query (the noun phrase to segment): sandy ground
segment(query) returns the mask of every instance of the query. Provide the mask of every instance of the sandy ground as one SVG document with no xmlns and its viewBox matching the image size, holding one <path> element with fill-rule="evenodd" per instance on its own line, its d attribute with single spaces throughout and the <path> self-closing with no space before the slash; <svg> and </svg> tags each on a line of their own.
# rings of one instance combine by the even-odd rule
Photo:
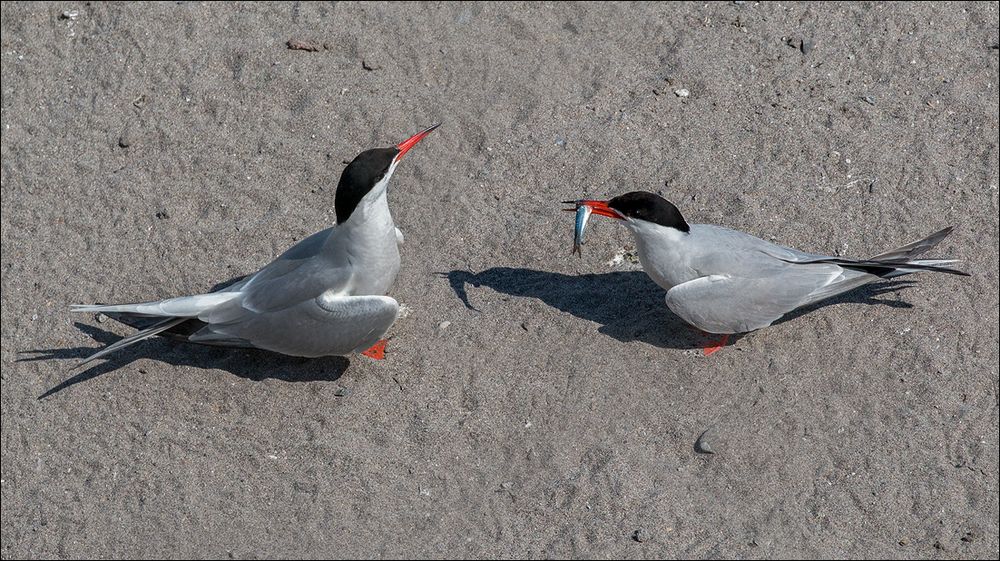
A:
<svg viewBox="0 0 1000 561">
<path fill-rule="evenodd" d="M 104 4 L 100 3 L 2 4 L 2 557 L 528 556 L 533 557 L 993 557 L 998 542 L 998 4 L 838 5 L 755 4 L 607 5 Z M 391 329 L 388 359 L 303 359 L 150 340 L 82 373 L 70 370 L 75 361 L 130 329 L 66 311 L 69 303 L 138 301 L 197 292 L 256 269 L 295 241 L 332 223 L 334 189 L 344 162 L 368 147 L 390 145 L 439 120 L 443 126 L 412 152 L 394 177 L 390 203 L 406 239 L 401 273 L 391 294 L 409 310 Z M 664 307 L 663 294 L 629 259 L 625 229 L 595 218 L 582 259 L 570 256 L 572 218 L 557 202 L 582 196 L 609 197 L 632 189 L 660 190 L 694 222 L 720 223 L 807 250 L 866 257 L 954 223 L 958 228 L 937 253 L 963 259 L 973 278 L 923 274 L 898 290 L 867 289 L 739 340 L 713 357 L 701 357 L 698 337 Z M 705 431 L 714 454 L 697 453 L 694 442 Z M 313 44 L 317 51 L 288 49 L 289 39 Z"/>
</svg>

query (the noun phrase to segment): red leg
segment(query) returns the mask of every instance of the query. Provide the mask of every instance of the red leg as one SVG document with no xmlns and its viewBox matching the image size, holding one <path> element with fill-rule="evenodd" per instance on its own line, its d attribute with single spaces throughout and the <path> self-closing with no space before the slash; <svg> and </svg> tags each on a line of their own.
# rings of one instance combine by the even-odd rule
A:
<svg viewBox="0 0 1000 561">
<path fill-rule="evenodd" d="M 727 345 L 730 334 L 726 334 L 721 337 L 723 338 L 714 341 L 710 341 L 703 349 L 703 353 L 706 357 L 711 355 L 720 350 Z"/>
<path fill-rule="evenodd" d="M 380 340 L 370 348 L 360 354 L 366 356 L 375 360 L 381 360 L 385 359 L 385 349 L 387 341 L 385 340 Z"/>
</svg>

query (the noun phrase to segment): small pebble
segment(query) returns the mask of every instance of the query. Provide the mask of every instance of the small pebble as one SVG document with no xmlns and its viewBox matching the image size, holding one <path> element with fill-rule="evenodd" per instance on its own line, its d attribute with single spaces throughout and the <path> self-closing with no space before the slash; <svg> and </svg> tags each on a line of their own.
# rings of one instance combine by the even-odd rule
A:
<svg viewBox="0 0 1000 561">
<path fill-rule="evenodd" d="M 808 55 L 814 47 L 815 43 L 811 40 L 803 39 L 799 47 L 801 51 L 804 55 Z"/>
<path fill-rule="evenodd" d="M 444 330 L 448 328 L 451 324 L 451 322 L 449 321 L 443 321 L 438 324 L 438 329 L 443 331 Z"/>
<path fill-rule="evenodd" d="M 164 219 L 169 219 L 170 215 L 168 211 L 164 209 L 155 213 L 156 218 L 163 220 Z"/>
<path fill-rule="evenodd" d="M 709 433 L 712 429 L 711 428 L 704 431 L 698 438 L 695 443 L 695 450 L 700 453 L 709 454 L 716 454 L 710 443 L 710 437 Z"/>
<path fill-rule="evenodd" d="M 689 97 L 690 93 L 688 89 L 682 88 L 674 91 L 675 95 L 678 97 L 685 98 Z"/>
<path fill-rule="evenodd" d="M 102 313 L 98 313 L 96 316 L 96 320 L 100 323 L 104 323 L 108 320 L 108 316 Z"/>
<path fill-rule="evenodd" d="M 73 20 L 77 19 L 79 15 L 79 11 L 75 10 L 66 10 L 61 13 L 60 18 L 65 19 Z"/>
<path fill-rule="evenodd" d="M 315 52 L 320 50 L 320 46 L 317 44 L 310 41 L 295 39 L 289 39 L 286 43 L 289 50 L 300 50 L 310 52 Z"/>
<path fill-rule="evenodd" d="M 345 397 L 349 395 L 351 391 L 347 388 L 341 387 L 336 390 L 335 389 L 334 395 L 337 397 Z"/>
<path fill-rule="evenodd" d="M 877 104 L 876 103 L 873 97 L 866 95 L 861 98 L 862 100 L 870 105 L 874 106 Z"/>
<path fill-rule="evenodd" d="M 650 538 L 649 533 L 644 529 L 638 529 L 633 532 L 632 539 L 639 543 L 647 542 Z"/>
<path fill-rule="evenodd" d="M 118 145 L 122 148 L 128 148 L 132 143 L 131 133 L 127 128 L 118 139 Z"/>
<path fill-rule="evenodd" d="M 362 60 L 362 66 L 364 70 L 369 71 L 373 71 L 380 70 L 382 66 L 367 60 Z"/>
</svg>

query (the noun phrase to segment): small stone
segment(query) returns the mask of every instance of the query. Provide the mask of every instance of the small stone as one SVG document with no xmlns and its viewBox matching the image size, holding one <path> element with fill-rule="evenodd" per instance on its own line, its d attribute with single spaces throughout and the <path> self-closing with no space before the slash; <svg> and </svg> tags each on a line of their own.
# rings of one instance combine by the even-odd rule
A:
<svg viewBox="0 0 1000 561">
<path fill-rule="evenodd" d="M 442 331 L 448 328 L 451 324 L 451 322 L 446 320 L 439 323 L 437 327 L 438 327 L 438 330 Z"/>
<path fill-rule="evenodd" d="M 350 394 L 350 390 L 347 388 L 341 387 L 337 389 L 336 389 L 334 393 L 335 397 L 346 397 Z"/>
<path fill-rule="evenodd" d="M 320 50 L 320 45 L 313 42 L 293 38 L 288 40 L 286 44 L 289 50 L 300 50 L 310 52 L 315 52 Z"/>
<path fill-rule="evenodd" d="M 562 148 L 565 148 L 567 144 L 567 141 L 561 137 L 556 136 L 555 145 L 556 145 Z"/>
<path fill-rule="evenodd" d="M 647 542 L 650 538 L 649 532 L 644 529 L 638 529 L 633 532 L 632 537 L 633 540 L 639 543 Z"/>
<path fill-rule="evenodd" d="M 871 96 L 866 95 L 861 98 L 862 100 L 870 105 L 875 106 L 876 104 L 875 99 Z"/>
<path fill-rule="evenodd" d="M 132 143 L 132 137 L 131 132 L 127 127 L 122 133 L 119 138 L 118 143 L 119 147 L 124 148 L 128 148 Z"/>
<path fill-rule="evenodd" d="M 371 72 L 372 71 L 380 70 L 382 65 L 379 65 L 366 59 L 362 60 L 362 68 L 367 71 Z"/>
<path fill-rule="evenodd" d="M 509 481 L 508 481 L 501 483 L 501 485 L 500 486 L 502 490 L 508 490 L 512 488 L 513 486 L 513 482 Z"/>
<path fill-rule="evenodd" d="M 95 318 L 99 323 L 104 323 L 108 320 L 108 316 L 102 313 L 98 313 Z"/>
<path fill-rule="evenodd" d="M 716 454 L 710 443 L 710 437 L 709 432 L 712 431 L 712 428 L 707 429 L 699 436 L 694 445 L 696 452 L 707 454 Z"/>
<path fill-rule="evenodd" d="M 59 17 L 61 19 L 76 20 L 79 16 L 79 11 L 75 10 L 66 10 L 61 13 Z"/>
<path fill-rule="evenodd" d="M 39 317 L 38 314 L 33 314 L 31 318 L 32 321 L 37 321 Z"/>
<path fill-rule="evenodd" d="M 808 55 L 815 46 L 815 43 L 811 40 L 807 39 L 803 39 L 800 44 L 799 47 L 801 51 L 804 55 Z"/>
<path fill-rule="evenodd" d="M 681 88 L 674 91 L 674 92 L 676 96 L 682 98 L 686 98 L 690 96 L 690 93 L 688 89 L 684 88 Z"/>
<path fill-rule="evenodd" d="M 163 210 L 157 211 L 155 215 L 157 219 L 161 219 L 162 220 L 171 218 L 169 212 L 165 209 Z"/>
</svg>

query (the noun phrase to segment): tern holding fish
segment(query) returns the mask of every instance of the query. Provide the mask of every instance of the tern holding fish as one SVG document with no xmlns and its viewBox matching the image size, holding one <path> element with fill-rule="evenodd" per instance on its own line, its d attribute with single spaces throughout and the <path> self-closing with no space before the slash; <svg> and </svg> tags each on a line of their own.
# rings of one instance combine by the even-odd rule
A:
<svg viewBox="0 0 1000 561">
<path fill-rule="evenodd" d="M 84 360 L 81 365 L 158 334 L 191 342 L 222 346 L 257 348 L 295 356 L 316 357 L 362 352 L 376 359 L 383 357 L 384 341 L 379 340 L 397 318 L 398 302 L 385 294 L 393 284 L 400 266 L 398 245 L 403 240 L 391 217 L 386 195 L 390 179 L 404 155 L 438 126 L 433 126 L 394 146 L 367 150 L 358 155 L 342 172 L 333 202 L 337 224 L 305 238 L 257 272 L 228 287 L 215 292 L 126 305 L 75 305 L 73 312 L 103 313 L 141 330 L 110 345 Z"/>
<path fill-rule="evenodd" d="M 579 210 L 586 207 L 594 214 L 615 219 L 628 228 L 634 236 L 641 265 L 653 281 L 667 290 L 666 304 L 676 314 L 690 324 L 708 333 L 724 335 L 717 345 L 706 347 L 705 355 L 711 354 L 726 344 L 730 334 L 749 332 L 768 326 L 791 311 L 877 281 L 919 272 L 930 271 L 969 276 L 948 266 L 957 260 L 918 258 L 938 244 L 953 230 L 949 227 L 918 241 L 868 259 L 851 259 L 804 252 L 775 244 L 741 232 L 714 225 L 688 223 L 674 204 L 655 194 L 647 192 L 631 192 L 608 200 L 581 200 L 569 202 L 577 213 L 576 240 L 580 245 L 589 212 Z"/>
</svg>

